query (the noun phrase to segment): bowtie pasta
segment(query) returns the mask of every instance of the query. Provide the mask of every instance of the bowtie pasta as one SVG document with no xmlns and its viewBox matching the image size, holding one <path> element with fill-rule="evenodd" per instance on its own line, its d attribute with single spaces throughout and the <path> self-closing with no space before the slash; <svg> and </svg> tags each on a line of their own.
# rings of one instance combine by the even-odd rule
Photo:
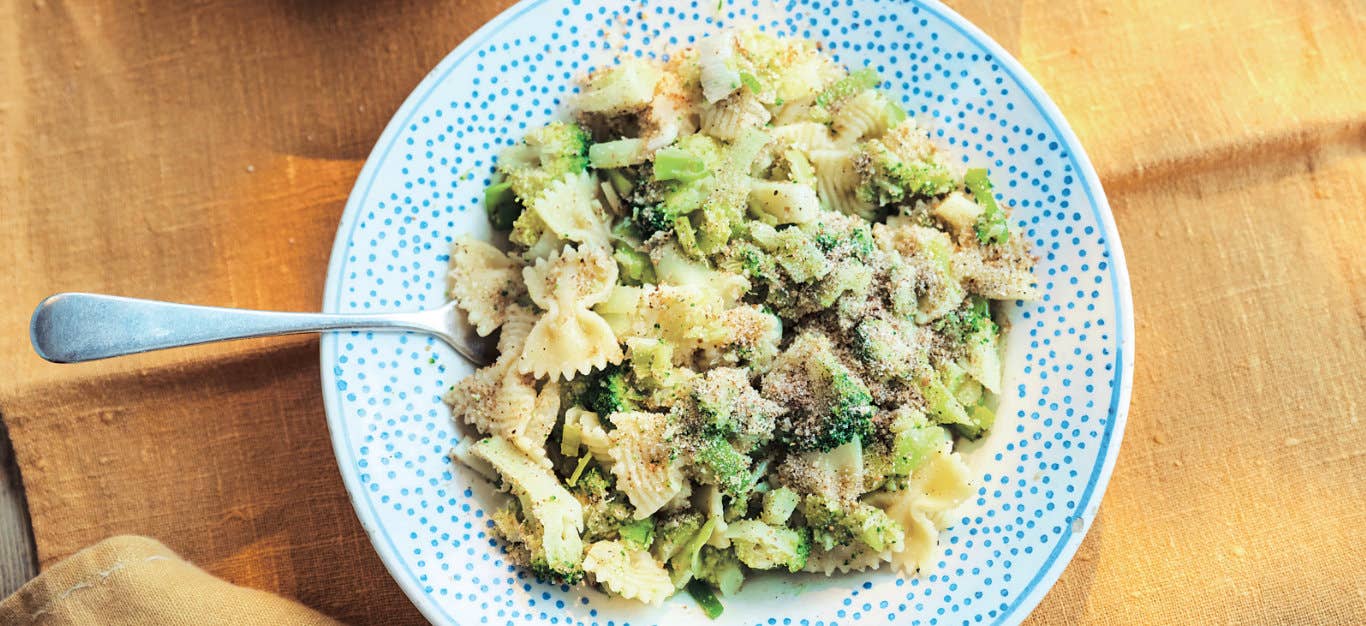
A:
<svg viewBox="0 0 1366 626">
<path fill-rule="evenodd" d="M 491 519 L 513 556 L 545 580 L 594 583 L 608 593 L 656 605 L 686 587 L 712 616 L 721 609 L 715 594 L 732 595 L 755 570 L 845 572 L 889 565 L 910 576 L 934 563 L 937 536 L 975 488 L 955 445 L 990 430 L 1002 381 L 999 322 L 992 301 L 1035 298 L 1032 258 L 982 169 L 963 169 L 884 91 L 872 69 L 846 72 L 812 42 L 749 32 L 715 34 L 661 62 L 631 57 L 589 76 L 564 119 L 535 130 L 502 154 L 484 200 L 492 227 L 507 233 L 510 251 L 464 237 L 453 245 L 449 292 L 482 336 L 498 332 L 500 358 L 454 386 L 446 397 L 456 418 L 478 432 L 459 444 L 454 456 L 501 485 L 512 497 Z"/>
</svg>

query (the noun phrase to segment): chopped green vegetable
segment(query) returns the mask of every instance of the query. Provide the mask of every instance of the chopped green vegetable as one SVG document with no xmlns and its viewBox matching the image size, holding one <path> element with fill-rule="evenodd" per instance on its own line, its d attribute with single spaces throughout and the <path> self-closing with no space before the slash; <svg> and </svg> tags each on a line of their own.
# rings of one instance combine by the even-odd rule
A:
<svg viewBox="0 0 1366 626">
<path fill-rule="evenodd" d="M 633 285 L 657 282 L 655 271 L 648 254 L 643 253 L 626 246 L 618 245 L 614 251 L 613 256 L 618 264 L 623 282 Z"/>
<path fill-rule="evenodd" d="M 742 85 L 748 88 L 751 93 L 758 94 L 763 91 L 763 86 L 759 79 L 753 74 L 746 71 L 741 71 L 739 74 Z"/>
<path fill-rule="evenodd" d="M 781 487 L 764 493 L 762 505 L 761 519 L 768 524 L 779 525 L 785 524 L 800 501 L 800 496 L 790 488 Z"/>
<path fill-rule="evenodd" d="M 940 195 L 951 191 L 954 182 L 952 174 L 944 164 L 932 159 L 903 159 L 880 140 L 874 139 L 861 144 L 854 157 L 854 165 L 861 181 L 855 192 L 860 199 L 879 207 L 905 202 L 913 199 Z"/>
<path fill-rule="evenodd" d="M 504 231 L 510 230 L 513 224 L 523 211 L 523 207 L 516 197 L 510 181 L 503 181 L 491 185 L 486 188 L 484 194 L 484 205 L 490 224 L 495 230 Z"/>
<path fill-rule="evenodd" d="M 757 520 L 742 520 L 734 523 L 727 529 L 727 534 L 731 541 L 737 557 L 748 566 L 757 569 L 767 569 L 782 568 L 792 572 L 800 571 L 806 564 L 811 548 L 811 539 L 805 530 L 796 530 L 780 526 L 771 525 Z"/>
<path fill-rule="evenodd" d="M 623 172 L 618 169 L 607 170 L 608 182 L 619 195 L 624 197 L 629 195 L 635 190 L 635 185 Z"/>
<path fill-rule="evenodd" d="M 655 152 L 653 173 L 656 180 L 680 180 L 686 182 L 692 182 L 709 174 L 708 164 L 701 157 L 681 148 L 675 147 L 667 147 Z"/>
<path fill-rule="evenodd" d="M 975 224 L 974 229 L 978 239 L 985 244 L 1000 244 L 1006 242 L 1009 237 L 1008 223 L 1004 212 L 998 205 L 992 192 L 992 187 L 985 168 L 972 168 L 965 173 L 964 182 L 984 211 Z"/>
<path fill-rule="evenodd" d="M 605 169 L 618 168 L 642 162 L 645 158 L 643 140 L 636 138 L 628 138 L 612 141 L 592 144 L 588 150 L 588 159 L 591 166 L 598 169 Z"/>
<path fill-rule="evenodd" d="M 629 410 L 635 406 L 639 396 L 629 383 L 626 370 L 617 365 L 611 365 L 590 375 L 579 398 L 580 403 L 589 410 L 605 418 L 613 413 Z"/>
<path fill-rule="evenodd" d="M 570 487 L 575 486 L 583 472 L 592 458 L 591 455 L 585 455 L 580 458 L 576 467 L 566 482 Z"/>
<path fill-rule="evenodd" d="M 823 108 L 827 108 L 861 91 L 877 87 L 882 81 L 874 68 L 862 68 L 852 72 L 828 87 L 816 97 L 816 106 Z"/>
<path fill-rule="evenodd" d="M 710 546 L 704 546 L 700 553 L 698 562 L 694 568 L 696 578 L 711 584 L 724 595 L 728 596 L 738 592 L 744 580 L 744 573 L 741 563 L 732 551 L 727 549 L 720 549 Z"/>
<path fill-rule="evenodd" d="M 619 531 L 621 540 L 634 549 L 648 550 L 654 538 L 655 526 L 651 518 L 634 521 L 621 527 Z"/>
<path fill-rule="evenodd" d="M 689 582 L 686 588 L 689 594 L 699 605 L 702 609 L 704 614 L 710 619 L 715 619 L 723 613 L 724 607 L 716 596 L 709 585 L 699 580 Z"/>
</svg>

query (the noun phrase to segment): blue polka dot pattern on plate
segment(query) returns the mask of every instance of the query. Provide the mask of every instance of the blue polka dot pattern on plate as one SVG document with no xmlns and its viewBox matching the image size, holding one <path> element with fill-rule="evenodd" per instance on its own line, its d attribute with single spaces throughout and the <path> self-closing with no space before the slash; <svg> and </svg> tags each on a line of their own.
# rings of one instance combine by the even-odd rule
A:
<svg viewBox="0 0 1366 626">
<path fill-rule="evenodd" d="M 449 244 L 458 233 L 489 234 L 480 203 L 495 153 L 550 117 L 575 90 L 574 79 L 622 54 L 660 56 L 721 26 L 755 24 L 771 32 L 817 39 L 848 67 L 874 67 L 910 112 L 931 122 L 940 141 L 970 164 L 986 165 L 1036 251 L 1042 300 L 1013 306 L 999 424 L 989 437 L 964 449 L 978 477 L 978 497 L 961 508 L 957 525 L 942 536 L 938 567 L 920 578 L 904 579 L 885 571 L 836 577 L 759 575 L 748 582 L 717 623 L 817 626 L 891 623 L 913 625 L 1018 623 L 1059 575 L 1094 515 L 1120 443 L 1132 366 L 1132 315 L 1123 261 L 1111 217 L 1093 171 L 1061 116 L 1019 66 L 962 19 L 931 1 L 809 0 L 777 5 L 756 0 L 685 2 L 640 1 L 624 5 L 583 0 L 550 0 L 517 4 L 464 42 L 416 89 L 388 126 L 356 183 L 334 246 L 324 309 L 335 313 L 430 308 L 442 303 Z M 343 332 L 325 337 L 322 346 L 324 395 L 338 461 L 358 515 L 392 574 L 428 618 L 440 624 L 585 624 L 603 626 L 696 622 L 702 614 L 683 593 L 661 609 L 645 608 L 585 589 L 543 584 L 508 562 L 485 514 L 499 503 L 485 482 L 447 460 L 459 435 L 439 396 L 471 369 L 452 351 L 429 337 Z"/>
</svg>

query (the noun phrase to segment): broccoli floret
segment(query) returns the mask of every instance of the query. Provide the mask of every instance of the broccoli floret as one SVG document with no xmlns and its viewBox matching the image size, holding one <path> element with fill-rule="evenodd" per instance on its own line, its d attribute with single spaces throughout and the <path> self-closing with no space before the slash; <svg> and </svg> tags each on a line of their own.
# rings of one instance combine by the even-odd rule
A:
<svg viewBox="0 0 1366 626">
<path fill-rule="evenodd" d="M 811 536 L 805 531 L 772 525 L 756 520 L 740 520 L 729 525 L 726 532 L 737 558 L 747 566 L 757 569 L 785 568 L 791 572 L 796 572 L 805 567 L 811 548 Z"/>
<path fill-rule="evenodd" d="M 966 301 L 967 306 L 947 313 L 932 325 L 935 330 L 956 345 L 963 345 L 973 341 L 985 342 L 993 339 L 999 329 L 990 316 L 989 303 L 985 298 L 975 296 Z"/>
<path fill-rule="evenodd" d="M 535 575 L 542 580 L 565 584 L 575 584 L 581 580 L 583 572 L 577 565 L 564 562 L 552 565 L 545 548 L 543 531 L 534 521 L 526 517 L 519 503 L 515 501 L 509 505 L 495 512 L 491 516 L 495 533 L 509 543 L 508 549 L 513 559 L 530 567 Z"/>
<path fill-rule="evenodd" d="M 534 558 L 529 565 L 530 570 L 538 579 L 558 584 L 575 585 L 583 579 L 583 570 L 577 567 L 569 570 L 559 569 L 552 565 L 545 558 Z"/>
<path fill-rule="evenodd" d="M 696 450 L 694 459 L 701 481 L 718 485 L 723 492 L 737 499 L 745 499 L 753 485 L 749 470 L 752 459 L 747 455 L 739 451 L 725 438 L 718 436 L 706 437 Z"/>
<path fill-rule="evenodd" d="M 659 339 L 643 337 L 627 338 L 627 362 L 636 381 L 646 388 L 658 388 L 666 385 L 670 382 L 673 372 L 673 345 Z"/>
<path fill-rule="evenodd" d="M 751 166 L 770 139 L 769 135 L 752 128 L 744 131 L 729 147 L 718 165 L 718 169 L 709 180 L 709 192 L 701 206 L 700 215 L 692 222 L 696 229 L 699 249 L 706 254 L 712 254 L 721 250 L 729 241 L 738 227 L 745 222 Z"/>
<path fill-rule="evenodd" d="M 609 365 L 603 369 L 586 376 L 577 395 L 578 402 L 587 409 L 603 417 L 619 412 L 632 410 L 638 406 L 640 395 L 631 384 L 627 369 L 617 365 Z"/>
<path fill-rule="evenodd" d="M 698 560 L 701 549 L 711 537 L 716 527 L 717 518 L 709 518 L 697 528 L 691 536 L 684 539 L 681 545 L 673 554 L 668 563 L 671 570 L 671 574 L 676 587 L 680 587 L 693 578 L 696 564 Z"/>
<path fill-rule="evenodd" d="M 636 207 L 633 212 L 632 219 L 636 226 L 648 236 L 658 232 L 672 229 L 674 221 L 678 216 L 670 214 L 665 204 Z"/>
<path fill-rule="evenodd" d="M 736 444 L 741 451 L 750 451 L 770 440 L 772 435 L 774 418 L 783 411 L 781 406 L 764 398 L 751 386 L 747 370 L 736 368 L 712 368 L 694 386 L 692 397 L 696 404 L 700 419 L 696 425 L 701 435 L 728 439 Z"/>
<path fill-rule="evenodd" d="M 878 439 L 865 446 L 863 453 L 864 465 L 864 492 L 882 488 L 891 491 L 902 489 L 913 472 L 920 468 L 931 455 L 950 443 L 951 436 L 946 428 L 929 422 L 923 413 L 904 407 L 894 413 L 885 433 L 880 433 Z"/>
<path fill-rule="evenodd" d="M 499 157 L 498 168 L 505 176 L 515 194 L 524 204 L 539 196 L 550 183 L 566 175 L 583 172 L 588 166 L 588 151 L 591 140 L 586 130 L 576 124 L 568 122 L 553 122 L 528 134 L 520 145 L 508 149 Z"/>
<path fill-rule="evenodd" d="M 800 496 L 790 488 L 780 487 L 765 493 L 763 497 L 761 519 L 768 524 L 781 525 L 786 523 L 800 501 Z"/>
<path fill-rule="evenodd" d="M 585 530 L 583 539 L 587 542 L 616 539 L 620 534 L 623 527 L 631 523 L 633 517 L 631 509 L 622 498 L 614 497 L 612 476 L 597 467 L 591 467 L 584 472 L 569 490 L 580 503 L 583 509 Z"/>
<path fill-rule="evenodd" d="M 870 227 L 862 220 L 846 221 L 837 225 L 829 223 L 817 224 L 812 239 L 823 253 L 830 257 L 851 257 L 859 259 L 866 259 L 871 255 L 876 245 L 873 239 Z"/>
<path fill-rule="evenodd" d="M 854 157 L 854 166 L 861 180 L 856 192 L 860 199 L 879 207 L 901 204 L 913 199 L 941 195 L 950 192 L 954 185 L 953 174 L 941 163 L 932 159 L 904 159 L 896 154 L 882 141 L 874 139 L 860 145 Z"/>
<path fill-rule="evenodd" d="M 675 229 L 677 222 L 698 208 L 706 198 L 706 190 L 704 186 L 712 180 L 709 176 L 692 183 L 684 184 L 669 183 L 656 187 L 656 191 L 649 195 L 658 195 L 660 200 L 652 204 L 638 204 L 633 207 L 632 222 L 638 230 L 648 238 L 656 233 Z M 642 187 L 653 187 L 654 184 Z"/>
<path fill-rule="evenodd" d="M 733 249 L 733 255 L 737 260 L 738 269 L 747 276 L 753 278 L 773 278 L 777 276 L 777 263 L 771 255 L 753 244 L 748 242 L 738 242 Z"/>
<path fill-rule="evenodd" d="M 651 518 L 635 520 L 620 527 L 619 534 L 623 543 L 632 548 L 642 550 L 648 550 L 653 541 L 655 526 Z"/>
<path fill-rule="evenodd" d="M 591 467 L 581 474 L 580 478 L 570 490 L 582 500 L 587 499 L 604 499 L 609 495 L 614 485 L 614 480 L 610 473 L 605 472 L 597 467 Z"/>
<path fill-rule="evenodd" d="M 789 414 L 779 422 L 778 434 L 781 440 L 798 450 L 828 451 L 859 437 L 870 435 L 875 409 L 869 389 L 833 354 L 829 338 L 813 331 L 799 335 L 763 380 L 764 395 L 789 408 Z"/>
<path fill-rule="evenodd" d="M 585 129 L 575 123 L 565 122 L 553 122 L 527 134 L 526 144 L 539 147 L 541 166 L 554 177 L 569 173 L 580 173 L 589 165 L 588 154 L 592 138 Z"/>
<path fill-rule="evenodd" d="M 679 139 L 678 143 L 654 153 L 653 170 L 655 180 L 681 180 L 689 182 L 711 175 L 715 171 L 723 156 L 720 143 L 708 135 L 697 133 Z"/>
<path fill-rule="evenodd" d="M 921 392 L 933 421 L 951 428 L 960 435 L 969 439 L 977 439 L 994 424 L 995 413 L 980 402 L 966 407 L 954 393 L 959 381 L 949 379 L 962 376 L 962 374 L 950 374 L 947 366 L 936 372 L 932 370 L 924 374 L 919 382 Z"/>
<path fill-rule="evenodd" d="M 744 575 L 740 561 L 731 551 L 708 546 L 704 546 L 699 553 L 699 557 L 694 566 L 694 574 L 697 579 L 713 584 L 723 595 L 732 595 L 739 591 L 744 579 Z"/>
<path fill-rule="evenodd" d="M 778 266 L 782 268 L 795 283 L 808 283 L 823 277 L 831 271 L 830 263 L 817 241 L 809 234 L 800 228 L 785 228 L 781 230 L 757 222 L 750 225 L 750 235 L 761 249 L 769 253 Z"/>
<path fill-rule="evenodd" d="M 713 174 L 721 157 L 720 145 L 713 139 L 700 133 L 680 139 L 674 146 L 661 151 L 658 157 L 666 161 L 661 164 L 652 163 L 632 169 L 633 178 L 644 181 L 624 198 L 632 210 L 631 221 L 646 238 L 660 232 L 673 230 L 680 218 L 697 210 L 708 200 L 709 192 L 717 186 Z M 687 172 L 680 172 L 681 160 L 688 162 Z M 702 168 L 692 167 L 700 163 Z"/>
<path fill-rule="evenodd" d="M 928 360 L 928 342 L 918 341 L 918 329 L 911 322 L 892 318 L 870 317 L 861 322 L 854 330 L 853 351 L 866 366 L 865 371 L 879 380 L 904 379 L 911 377 L 914 372 Z"/>
<path fill-rule="evenodd" d="M 690 512 L 669 517 L 656 524 L 654 538 L 651 548 L 652 555 L 661 562 L 668 562 L 684 550 L 687 544 L 698 532 L 704 522 L 702 515 L 694 512 Z"/>
<path fill-rule="evenodd" d="M 985 244 L 1000 244 L 1007 241 L 1010 233 L 1007 218 L 1004 211 L 998 205 L 992 193 L 992 187 L 985 169 L 975 168 L 967 171 L 964 177 L 965 186 L 972 192 L 977 202 L 984 210 L 974 225 L 974 231 L 979 241 Z"/>
<path fill-rule="evenodd" d="M 752 460 L 747 453 L 771 440 L 776 417 L 784 411 L 780 405 L 763 397 L 751 386 L 747 369 L 718 367 L 697 378 L 686 400 L 676 404 L 671 413 L 677 451 L 694 459 L 695 476 L 703 483 L 717 485 L 721 491 L 737 501 L 746 501 L 755 481 L 750 471 Z"/>
<path fill-rule="evenodd" d="M 801 510 L 812 533 L 812 541 L 826 550 L 856 542 L 861 543 L 876 551 L 887 550 L 899 551 L 904 542 L 904 530 L 900 524 L 891 518 L 880 508 L 861 502 L 835 502 L 822 495 L 808 495 L 803 499 Z"/>
<path fill-rule="evenodd" d="M 871 431 L 871 418 L 875 410 L 871 395 L 865 385 L 840 363 L 832 362 L 825 368 L 829 375 L 828 390 L 828 406 L 829 414 L 825 422 L 826 431 L 817 436 L 814 447 L 818 450 L 829 450 L 861 436 L 866 437 Z"/>
</svg>

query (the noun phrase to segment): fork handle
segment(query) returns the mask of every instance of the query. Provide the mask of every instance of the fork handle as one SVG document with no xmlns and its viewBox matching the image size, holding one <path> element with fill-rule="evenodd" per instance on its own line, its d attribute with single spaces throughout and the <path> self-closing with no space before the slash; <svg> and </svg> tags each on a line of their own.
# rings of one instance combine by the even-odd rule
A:
<svg viewBox="0 0 1366 626">
<path fill-rule="evenodd" d="M 73 363 L 225 340 L 337 330 L 409 330 L 432 332 L 432 328 L 416 315 L 320 314 L 265 311 L 199 306 L 86 293 L 62 293 L 46 298 L 35 310 L 30 323 L 31 342 L 36 352 L 44 359 L 58 363 Z"/>
</svg>

